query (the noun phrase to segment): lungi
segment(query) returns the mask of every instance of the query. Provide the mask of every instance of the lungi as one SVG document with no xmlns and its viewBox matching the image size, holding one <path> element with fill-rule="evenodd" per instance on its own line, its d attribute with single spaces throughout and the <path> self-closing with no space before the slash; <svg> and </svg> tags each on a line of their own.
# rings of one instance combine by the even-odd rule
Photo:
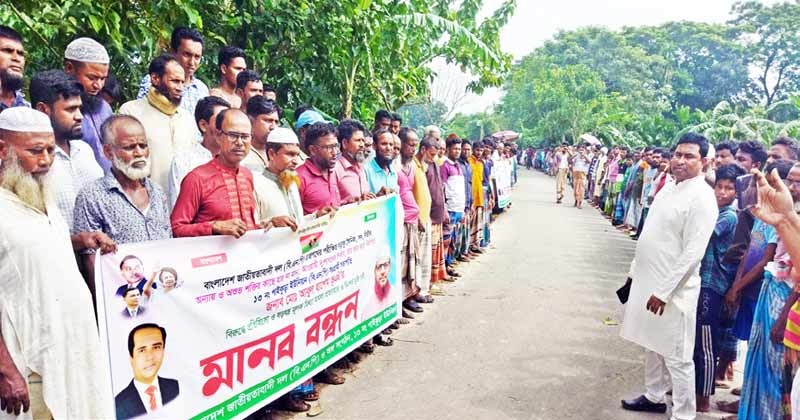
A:
<svg viewBox="0 0 800 420">
<path fill-rule="evenodd" d="M 444 240 L 443 224 L 432 224 L 431 227 L 431 283 L 432 284 L 442 281 L 446 278 L 445 251 L 447 247 Z"/>
<path fill-rule="evenodd" d="M 401 252 L 401 273 L 403 286 L 404 300 L 416 295 L 420 291 L 416 281 L 416 277 L 418 274 L 417 268 L 419 264 L 419 244 L 418 225 L 415 223 L 404 223 L 403 236 Z"/>
</svg>

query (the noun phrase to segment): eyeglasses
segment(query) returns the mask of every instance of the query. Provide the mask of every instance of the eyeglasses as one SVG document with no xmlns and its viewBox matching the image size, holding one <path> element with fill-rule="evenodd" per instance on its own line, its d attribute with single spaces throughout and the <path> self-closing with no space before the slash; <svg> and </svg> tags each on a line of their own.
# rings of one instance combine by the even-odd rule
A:
<svg viewBox="0 0 800 420">
<path fill-rule="evenodd" d="M 240 133 L 228 132 L 221 130 L 219 131 L 230 139 L 235 142 L 239 142 L 246 143 L 250 141 L 251 139 L 251 135 L 249 134 Z"/>
<path fill-rule="evenodd" d="M 337 144 L 332 144 L 327 146 L 315 145 L 315 146 L 319 148 L 327 151 L 331 153 L 339 152 L 340 148 L 341 147 Z"/>
</svg>

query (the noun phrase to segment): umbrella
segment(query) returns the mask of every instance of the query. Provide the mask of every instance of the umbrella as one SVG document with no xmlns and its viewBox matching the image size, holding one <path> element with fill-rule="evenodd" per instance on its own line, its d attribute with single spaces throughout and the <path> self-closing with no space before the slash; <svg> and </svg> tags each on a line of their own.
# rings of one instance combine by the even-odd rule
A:
<svg viewBox="0 0 800 420">
<path fill-rule="evenodd" d="M 519 134 L 511 130 L 503 130 L 505 131 L 500 131 L 493 134 L 492 137 L 498 139 L 502 141 L 511 141 L 515 140 L 519 138 Z"/>
<path fill-rule="evenodd" d="M 598 146 L 602 145 L 602 142 L 594 136 L 588 133 L 586 133 L 580 136 L 580 140 L 581 140 L 591 145 L 596 145 Z"/>
</svg>

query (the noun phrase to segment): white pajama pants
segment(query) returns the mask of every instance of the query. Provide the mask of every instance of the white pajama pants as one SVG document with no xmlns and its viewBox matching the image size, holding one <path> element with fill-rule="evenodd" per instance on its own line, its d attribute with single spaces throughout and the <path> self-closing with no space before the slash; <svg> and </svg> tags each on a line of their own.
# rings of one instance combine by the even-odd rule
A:
<svg viewBox="0 0 800 420">
<path fill-rule="evenodd" d="M 645 349 L 645 386 L 646 390 L 645 397 L 653 403 L 666 403 L 666 394 L 670 389 L 670 382 L 672 386 L 672 398 L 673 402 L 671 420 L 693 420 L 696 416 L 696 404 L 694 364 L 692 360 L 682 361 L 672 358 L 666 358 L 657 353 Z"/>
<path fill-rule="evenodd" d="M 790 398 L 791 402 L 792 419 L 800 419 L 800 370 L 798 370 L 794 377 L 792 385 L 792 389 Z"/>
<path fill-rule="evenodd" d="M 419 260 L 420 262 L 418 266 L 417 284 L 420 289 L 420 296 L 426 296 L 430 294 L 430 288 L 432 269 L 432 247 L 431 224 L 430 221 L 425 224 L 425 231 L 419 233 Z"/>
</svg>

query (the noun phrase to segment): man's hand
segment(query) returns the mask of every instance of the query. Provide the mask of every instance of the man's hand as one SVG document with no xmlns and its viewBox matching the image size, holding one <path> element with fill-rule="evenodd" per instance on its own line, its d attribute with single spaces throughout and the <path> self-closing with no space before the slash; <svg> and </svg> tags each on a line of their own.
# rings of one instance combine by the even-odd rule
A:
<svg viewBox="0 0 800 420">
<path fill-rule="evenodd" d="M 731 287 L 725 295 L 724 298 L 725 304 L 728 308 L 732 309 L 738 306 L 739 297 L 739 292 L 735 287 Z"/>
<path fill-rule="evenodd" d="M 73 235 L 73 244 L 77 245 L 78 250 L 89 249 L 100 249 L 101 254 L 105 254 L 112 253 L 117 251 L 117 244 L 102 232 L 98 231 L 92 232 L 83 232 Z"/>
<path fill-rule="evenodd" d="M 752 214 L 766 223 L 773 226 L 778 225 L 788 219 L 793 212 L 793 200 L 788 188 L 781 179 L 776 168 L 766 176 L 755 168 L 752 172 L 756 178 L 758 187 L 758 200 L 756 205 L 751 210 Z"/>
<path fill-rule="evenodd" d="M 332 206 L 328 205 L 321 208 L 315 212 L 315 217 L 319 218 L 330 213 L 331 217 L 335 214 L 336 208 Z"/>
<path fill-rule="evenodd" d="M 395 191 L 394 189 L 384 186 L 378 191 L 377 196 L 389 195 L 390 194 L 394 193 Z"/>
<path fill-rule="evenodd" d="M 6 375 L 0 375 L 0 409 L 10 414 L 18 415 L 22 412 L 27 412 L 30 407 L 30 399 L 26 381 L 21 375 L 15 366 L 12 372 Z"/>
<path fill-rule="evenodd" d="M 418 228 L 419 232 L 424 233 L 426 231 L 425 226 L 421 221 L 418 221 Z"/>
<path fill-rule="evenodd" d="M 269 225 L 276 227 L 288 227 L 292 229 L 292 231 L 297 231 L 298 226 L 296 221 L 290 216 L 285 215 L 283 216 L 276 216 L 269 220 Z"/>
<path fill-rule="evenodd" d="M 775 344 L 782 344 L 784 339 L 784 335 L 788 318 L 786 317 L 781 317 L 777 319 L 770 332 L 770 337 L 771 341 Z"/>
<path fill-rule="evenodd" d="M 657 315 L 661 316 L 664 312 L 665 302 L 662 301 L 654 295 L 651 295 L 648 301 L 646 306 L 647 310 Z"/>
<path fill-rule="evenodd" d="M 366 192 L 361 196 L 361 200 L 364 201 L 374 199 L 378 197 L 374 194 L 370 192 Z"/>
<path fill-rule="evenodd" d="M 213 222 L 212 227 L 212 233 L 215 235 L 228 235 L 232 236 L 237 239 L 244 235 L 247 230 L 247 226 L 242 220 L 238 219 L 230 219 L 232 220 L 217 221 Z"/>
</svg>

